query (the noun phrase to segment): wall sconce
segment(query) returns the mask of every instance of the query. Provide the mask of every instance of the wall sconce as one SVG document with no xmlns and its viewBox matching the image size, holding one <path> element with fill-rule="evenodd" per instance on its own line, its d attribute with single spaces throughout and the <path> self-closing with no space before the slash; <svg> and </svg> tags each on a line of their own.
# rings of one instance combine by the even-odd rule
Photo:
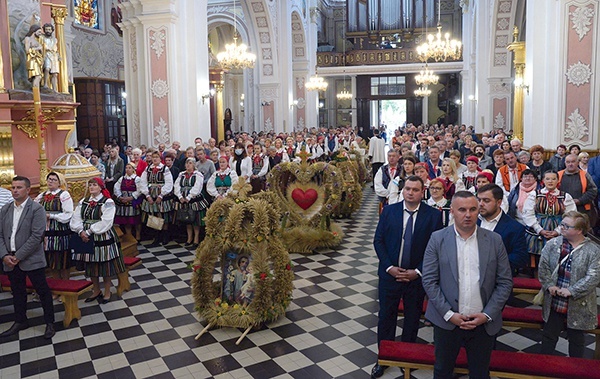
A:
<svg viewBox="0 0 600 379">
<path fill-rule="evenodd" d="M 525 90 L 529 96 L 529 85 L 525 84 L 525 83 L 522 77 L 517 77 L 516 79 L 515 77 L 514 84 L 516 89 Z"/>
<path fill-rule="evenodd" d="M 294 108 L 292 107 L 297 107 L 298 103 L 298 100 L 294 100 L 290 105 L 290 109 Z"/>
<path fill-rule="evenodd" d="M 261 100 L 261 106 L 267 106 L 273 103 L 271 102 L 273 101 L 267 101 L 263 100 L 262 102 Z"/>
<path fill-rule="evenodd" d="M 469 94 L 468 99 L 473 102 L 477 102 L 477 100 L 474 95 L 470 95 Z"/>
<path fill-rule="evenodd" d="M 212 99 L 214 96 L 216 92 L 214 88 L 211 88 L 207 94 L 202 95 L 202 104 L 205 104 L 206 99 Z"/>
<path fill-rule="evenodd" d="M 324 105 L 324 101 L 320 101 L 319 104 L 319 108 L 323 108 L 325 104 Z"/>
</svg>

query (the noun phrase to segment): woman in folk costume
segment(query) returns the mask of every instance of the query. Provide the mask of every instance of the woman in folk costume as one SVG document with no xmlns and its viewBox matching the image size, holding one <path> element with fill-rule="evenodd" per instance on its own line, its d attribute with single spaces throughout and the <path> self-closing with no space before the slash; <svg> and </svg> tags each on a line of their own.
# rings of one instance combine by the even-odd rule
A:
<svg viewBox="0 0 600 379">
<path fill-rule="evenodd" d="M 560 231 L 559 226 L 562 221 L 563 214 L 570 211 L 576 211 L 576 206 L 571 195 L 557 189 L 558 181 L 558 175 L 554 170 L 545 171 L 544 178 L 544 187 L 529 194 L 523 206 L 523 218 L 524 222 L 529 228 L 526 237 L 528 244 L 530 254 L 533 254 L 536 261 L 539 261 L 540 254 L 547 241 L 560 235 Z M 537 266 L 537 264 L 532 264 L 532 268 Z"/>
<path fill-rule="evenodd" d="M 114 189 L 116 208 L 115 224 L 117 224 L 125 227 L 126 233 L 132 233 L 132 228 L 135 227 L 135 238 L 139 241 L 141 237 L 140 205 L 143 199 L 140 189 L 141 178 L 136 175 L 135 163 L 129 162 L 125 168 L 125 175 L 120 178 L 116 183 Z"/>
<path fill-rule="evenodd" d="M 210 196 L 217 200 L 226 196 L 231 190 L 232 186 L 236 184 L 238 180 L 238 177 L 235 171 L 229 168 L 229 160 L 223 156 L 219 158 L 219 168 L 211 177 L 207 183 L 207 191 Z"/>
<path fill-rule="evenodd" d="M 74 207 L 73 201 L 67 189 L 67 184 L 63 175 L 56 172 L 50 172 L 46 177 L 47 185 L 48 189 L 37 196 L 35 201 L 44 207 L 47 219 L 44 243 L 48 268 L 53 272 L 53 276 L 62 279 L 69 279 L 70 275 L 69 271 L 71 266 L 71 255 L 69 247 L 69 240 L 72 233 L 69 227 L 69 223 L 73 215 Z"/>
<path fill-rule="evenodd" d="M 156 247 L 161 243 L 165 244 L 169 241 L 168 230 L 168 224 L 173 221 L 173 203 L 172 201 L 173 179 L 172 175 L 168 167 L 161 163 L 161 157 L 159 152 L 156 151 L 152 153 L 152 162 L 142 174 L 140 182 L 140 191 L 144 197 L 144 199 L 141 204 L 142 216 L 142 221 L 146 222 L 149 214 L 164 218 L 163 229 L 157 235 L 153 243 L 148 247 Z"/>
<path fill-rule="evenodd" d="M 284 149 L 283 142 L 280 138 L 276 138 L 274 144 L 276 148 L 275 157 L 274 155 L 273 161 L 274 165 L 276 165 L 282 162 L 290 162 L 290 160 L 285 148 Z"/>
<path fill-rule="evenodd" d="M 451 200 L 446 198 L 446 185 L 444 180 L 440 178 L 435 178 L 430 181 L 429 185 L 429 189 L 431 196 L 425 203 L 429 205 L 436 209 L 440 210 L 442 213 L 442 222 L 444 227 L 445 227 L 454 223 L 453 218 L 450 213 Z"/>
<path fill-rule="evenodd" d="M 481 170 L 478 166 L 479 160 L 476 156 L 472 155 L 468 157 L 467 156 L 466 161 L 467 171 L 463 172 L 461 179 L 464 185 L 466 190 L 470 190 L 471 188 L 476 186 L 476 179 L 478 175 Z"/>
<path fill-rule="evenodd" d="M 75 251 L 73 255 L 73 260 L 83 262 L 86 276 L 91 278 L 93 285 L 93 294 L 84 301 L 88 303 L 97 299 L 102 305 L 110 301 L 111 294 L 110 290 L 111 284 L 111 278 L 125 271 L 121 248 L 113 222 L 116 211 L 116 207 L 102 179 L 96 177 L 89 180 L 88 185 L 89 197 L 84 197 L 80 202 L 74 213 L 70 223 L 71 230 L 79 235 L 84 242 L 93 241 L 94 246 L 92 254 Z M 100 290 L 99 278 L 103 276 L 104 291 Z"/>
<path fill-rule="evenodd" d="M 286 146 L 285 148 L 287 153 L 290 160 L 292 160 L 295 158 L 296 154 L 296 148 L 294 144 L 294 139 L 291 137 L 287 137 L 286 140 Z"/>
<path fill-rule="evenodd" d="M 465 189 L 464 184 L 457 174 L 456 169 L 456 164 L 454 160 L 450 158 L 444 158 L 441 167 L 442 173 L 440 177 L 444 180 L 446 187 L 446 198 L 451 200 L 455 192 L 460 191 Z"/>
<path fill-rule="evenodd" d="M 190 247 L 193 251 L 197 248 L 200 242 L 201 230 L 204 231 L 205 224 L 204 219 L 208 204 L 202 193 L 204 178 L 202 174 L 195 169 L 195 158 L 187 158 L 185 162 L 185 171 L 180 173 L 174 184 L 174 191 L 175 197 L 179 200 L 175 204 L 176 211 L 193 211 L 195 217 L 191 224 L 186 224 L 187 238 L 185 247 Z"/>
<path fill-rule="evenodd" d="M 252 194 L 257 193 L 265 189 L 266 179 L 266 175 L 269 169 L 269 157 L 262 153 L 262 146 L 258 143 L 254 143 L 254 152 L 252 156 L 252 174 L 250 178 L 250 182 L 252 186 Z"/>
</svg>

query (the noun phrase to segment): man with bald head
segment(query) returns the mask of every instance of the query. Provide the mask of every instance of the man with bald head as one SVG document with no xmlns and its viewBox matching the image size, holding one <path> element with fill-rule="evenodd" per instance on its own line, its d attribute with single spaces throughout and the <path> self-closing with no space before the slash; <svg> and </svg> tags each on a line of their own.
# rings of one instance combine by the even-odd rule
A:
<svg viewBox="0 0 600 379">
<path fill-rule="evenodd" d="M 574 154 L 570 154 L 565 157 L 565 169 L 558 172 L 559 180 L 559 189 L 571 195 L 577 207 L 578 212 L 587 214 L 590 219 L 590 225 L 595 225 L 597 218 L 597 213 L 593 204 L 598 193 L 597 187 L 594 181 L 590 175 L 578 167 L 578 157 Z"/>
</svg>

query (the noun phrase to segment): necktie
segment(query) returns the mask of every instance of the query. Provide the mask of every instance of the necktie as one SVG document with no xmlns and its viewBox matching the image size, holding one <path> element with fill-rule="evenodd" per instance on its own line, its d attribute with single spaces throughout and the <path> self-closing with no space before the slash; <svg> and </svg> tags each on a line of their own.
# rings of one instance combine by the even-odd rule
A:
<svg viewBox="0 0 600 379">
<path fill-rule="evenodd" d="M 404 243 L 403 252 L 400 264 L 400 267 L 406 269 L 410 266 L 410 257 L 412 244 L 413 230 L 413 217 L 417 210 L 412 211 L 404 210 L 409 213 L 409 217 L 406 225 L 403 240 L 404 238 Z"/>
<path fill-rule="evenodd" d="M 396 168 L 392 167 L 390 167 L 390 175 L 393 179 L 395 176 L 395 172 Z"/>
</svg>

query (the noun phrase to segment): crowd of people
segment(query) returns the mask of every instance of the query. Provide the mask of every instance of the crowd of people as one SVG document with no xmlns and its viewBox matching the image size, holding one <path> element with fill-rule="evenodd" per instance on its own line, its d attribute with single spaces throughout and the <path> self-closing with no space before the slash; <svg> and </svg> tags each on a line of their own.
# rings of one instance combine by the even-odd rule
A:
<svg viewBox="0 0 600 379">
<path fill-rule="evenodd" d="M 597 322 L 596 287 L 600 282 L 600 248 L 592 239 L 597 220 L 598 185 L 600 181 L 600 157 L 592 158 L 577 145 L 557 147 L 557 154 L 544 161 L 545 148 L 537 144 L 526 150 L 520 141 L 498 130 L 478 136 L 465 126 L 415 126 L 410 124 L 395 130 L 388 145 L 380 130 L 375 130 L 369 145 L 373 174 L 373 188 L 380 201 L 380 217 L 373 243 L 379 260 L 379 310 L 378 340 L 394 340 L 399 302 L 403 302 L 404 319 L 402 341 L 415 343 L 425 296 L 429 298 L 425 319 L 434 326 L 435 355 L 434 378 L 451 378 L 459 346 L 464 346 L 467 352 L 470 377 L 489 377 L 489 360 L 502 324 L 502 308 L 511 301 L 512 277 L 522 274 L 538 276 L 542 285 L 544 326 L 541 353 L 554 354 L 560 332 L 566 328 L 569 342 L 569 356 L 584 357 L 584 330 L 595 329 Z M 382 376 L 387 367 L 376 364 L 371 373 L 372 379 Z"/>
<path fill-rule="evenodd" d="M 36 212 L 45 212 L 40 248 L 12 239 L 14 217 L 4 217 L 0 238 L 0 253 L 15 296 L 15 324 L 0 336 L 12 335 L 28 326 L 23 310 L 23 282 L 34 268 L 34 286 L 45 311 L 47 339 L 53 337 L 52 295 L 39 279 L 48 268 L 54 277 L 68 279 L 71 266 L 76 266 L 92 279 L 93 292 L 85 301 L 110 302 L 112 279 L 125 269 L 116 231 L 117 225 L 140 241 L 154 217 L 163 221 L 149 236 L 154 239 L 149 248 L 173 241 L 177 236 L 172 231 L 185 230 L 185 246 L 193 251 L 204 238 L 204 217 L 212 202 L 227 195 L 240 179 L 250 184 L 254 193 L 267 189 L 267 173 L 279 163 L 306 159 L 311 162 L 332 160 L 340 150 L 358 151 L 371 159 L 372 185 L 380 201 L 381 216 L 375 236 L 375 250 L 380 261 L 378 273 L 380 279 L 378 340 L 394 338 L 398 303 L 404 299 L 404 341 L 415 342 L 425 295 L 430 299 L 427 318 L 434 326 L 434 338 L 439 346 L 449 346 L 468 338 L 468 332 L 475 332 L 480 364 L 469 368 L 476 372 L 484 372 L 487 353 L 502 322 L 499 311 L 510 297 L 511 276 L 522 274 L 538 275 L 547 295 L 544 304 L 544 318 L 550 327 L 544 329 L 543 352 L 553 352 L 557 337 L 566 319 L 571 356 L 582 356 L 582 333 L 595 310 L 595 298 L 592 294 L 599 280 L 600 258 L 598 246 L 588 238 L 597 219 L 597 184 L 600 179 L 600 163 L 576 146 L 558 146 L 556 155 L 544 161 L 545 148 L 537 145 L 525 150 L 520 141 L 498 130 L 478 136 L 465 126 L 416 126 L 409 124 L 387 135 L 387 131 L 374 128 L 358 132 L 351 128 L 308 129 L 291 133 L 235 133 L 222 140 L 196 138 L 193 145 L 183 150 L 181 144 L 131 147 L 113 141 L 98 151 L 87 140 L 77 149 L 100 173 L 88 182 L 88 191 L 82 201 L 74 204 L 62 175 L 53 171 L 46 177 L 48 189 L 29 202 L 29 179 L 15 176 L 12 195 L 0 192 L 0 201 L 15 201 L 1 210 L 16 214 L 34 203 Z M 440 265 L 452 264 L 442 252 L 453 246 L 456 273 L 471 278 L 459 288 L 452 287 L 455 279 L 440 271 Z M 480 276 L 473 268 L 483 264 L 491 271 L 480 294 L 474 287 Z M 439 357 L 439 373 L 447 373 L 455 350 L 449 350 Z M 485 262 L 475 259 L 482 246 L 494 248 Z M 585 298 L 593 306 L 579 307 L 571 304 L 573 299 Z M 374 366 L 372 376 L 381 376 L 386 367 Z M 74 235 L 79 241 L 72 255 Z M 30 236 L 38 232 L 33 221 Z M 464 290 L 470 295 L 464 301 Z"/>
</svg>

